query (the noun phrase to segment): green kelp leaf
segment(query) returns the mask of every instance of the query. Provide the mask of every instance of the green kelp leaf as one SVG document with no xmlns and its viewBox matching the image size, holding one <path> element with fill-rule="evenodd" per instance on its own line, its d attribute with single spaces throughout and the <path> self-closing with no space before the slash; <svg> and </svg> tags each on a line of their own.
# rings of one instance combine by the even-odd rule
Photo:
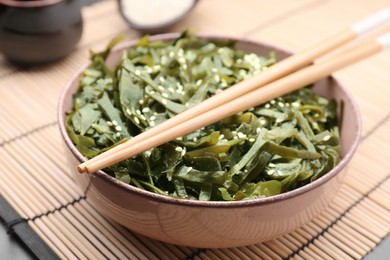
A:
<svg viewBox="0 0 390 260">
<path fill-rule="evenodd" d="M 312 159 L 312 160 L 321 158 L 321 154 L 315 152 L 311 152 L 306 150 L 300 150 L 288 147 L 275 144 L 271 142 L 269 142 L 264 145 L 264 149 L 269 153 L 272 154 L 276 154 L 283 157 L 290 158 L 292 158 Z"/>
<path fill-rule="evenodd" d="M 97 105 L 95 104 L 86 104 L 86 105 L 79 109 L 74 115 L 72 120 L 74 128 L 78 130 L 80 134 L 81 135 L 85 135 L 85 134 L 92 125 L 94 123 L 98 121 L 98 120 L 101 116 L 101 112 L 97 110 Z"/>
<path fill-rule="evenodd" d="M 189 167 L 183 166 L 178 172 L 174 174 L 174 178 L 179 178 L 186 181 L 197 183 L 206 183 L 221 184 L 225 182 L 229 177 L 227 173 L 228 172 L 220 171 L 211 171 L 213 172 L 200 171 L 196 170 L 191 167 Z"/>
<path fill-rule="evenodd" d="M 121 136 L 126 138 L 130 136 L 124 123 L 121 116 L 122 115 L 120 110 L 114 107 L 110 100 L 108 96 L 109 95 L 105 93 L 102 97 L 102 98 L 98 100 L 98 103 L 103 112 L 111 122 L 116 128 L 117 132 L 118 132 L 122 135 Z"/>
</svg>

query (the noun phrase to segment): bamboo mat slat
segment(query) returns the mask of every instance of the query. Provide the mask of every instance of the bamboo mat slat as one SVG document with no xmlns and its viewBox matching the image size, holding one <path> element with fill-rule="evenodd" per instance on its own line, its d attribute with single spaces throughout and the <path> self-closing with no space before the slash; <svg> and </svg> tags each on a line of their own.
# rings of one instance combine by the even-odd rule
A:
<svg viewBox="0 0 390 260">
<path fill-rule="evenodd" d="M 72 54 L 65 59 L 49 66 L 24 69 L 10 64 L 0 56 L 0 193 L 29 225 L 60 258 L 69 259 L 233 259 L 360 259 L 377 246 L 390 232 L 390 153 L 386 152 L 390 144 L 390 104 L 388 100 L 390 93 L 390 52 L 383 53 L 337 73 L 337 77 L 351 90 L 359 104 L 364 121 L 362 141 L 351 163 L 342 188 L 329 208 L 311 222 L 292 232 L 274 240 L 245 247 L 226 249 L 204 249 L 175 246 L 150 239 L 134 233 L 100 215 L 82 191 L 78 189 L 65 158 L 60 135 L 57 128 L 56 109 L 58 96 L 62 88 L 74 71 L 87 61 L 89 49 L 99 50 L 105 46 L 111 38 L 122 33 L 126 34 L 127 39 L 134 39 L 140 35 L 128 28 L 117 12 L 116 0 L 106 0 L 83 9 L 85 28 L 81 42 Z M 335 0 L 280 0 L 272 2 L 261 0 L 232 1 L 209 0 L 200 2 L 191 15 L 180 24 L 173 27 L 172 32 L 188 28 L 196 32 L 227 34 L 261 40 L 295 51 L 305 48 L 333 34 L 336 28 L 342 28 L 389 4 L 386 0 L 369 1 Z M 390 29 L 388 25 L 378 29 L 377 33 Z"/>
</svg>

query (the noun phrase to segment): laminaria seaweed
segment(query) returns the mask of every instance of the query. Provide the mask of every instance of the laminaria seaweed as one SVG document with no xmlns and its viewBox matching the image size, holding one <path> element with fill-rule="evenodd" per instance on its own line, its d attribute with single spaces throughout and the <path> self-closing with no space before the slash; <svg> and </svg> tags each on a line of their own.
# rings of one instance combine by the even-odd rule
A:
<svg viewBox="0 0 390 260">
<path fill-rule="evenodd" d="M 314 93 L 309 86 L 205 127 L 105 169 L 106 173 L 124 182 L 155 193 L 186 199 L 224 201 L 251 199 L 275 195 L 300 187 L 317 179 L 331 170 L 340 161 L 339 138 L 336 116 L 336 103 Z M 91 63 L 81 76 L 78 90 L 74 97 L 74 107 L 67 115 L 67 131 L 74 144 L 84 156 L 91 158 L 168 119 L 211 96 L 255 74 L 260 73 L 275 63 L 274 53 L 264 57 L 235 49 L 235 41 L 209 42 L 186 32 L 170 42 L 150 42 L 147 36 L 140 40 L 136 46 L 123 52 L 122 60 L 111 70 L 104 62 L 111 49 L 119 41 L 115 38 L 104 52 L 97 53 L 91 52 Z"/>
</svg>

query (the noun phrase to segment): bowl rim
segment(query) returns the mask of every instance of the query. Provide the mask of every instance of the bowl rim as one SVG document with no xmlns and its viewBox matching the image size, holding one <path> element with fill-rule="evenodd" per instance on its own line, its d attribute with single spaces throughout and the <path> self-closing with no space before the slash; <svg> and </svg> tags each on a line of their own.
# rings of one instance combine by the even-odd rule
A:
<svg viewBox="0 0 390 260">
<path fill-rule="evenodd" d="M 356 118 L 356 125 L 353 132 L 354 134 L 351 147 L 342 158 L 336 167 L 315 181 L 293 190 L 280 194 L 268 197 L 247 200 L 231 201 L 208 201 L 190 200 L 171 197 L 167 195 L 162 195 L 140 189 L 136 187 L 122 182 L 100 170 L 95 173 L 90 177 L 99 178 L 110 183 L 127 192 L 133 193 L 135 195 L 145 197 L 161 203 L 174 204 L 180 206 L 186 206 L 204 208 L 233 208 L 252 207 L 288 200 L 308 192 L 325 184 L 339 173 L 348 163 L 352 158 L 359 144 L 362 128 L 362 124 L 361 115 L 357 104 L 353 97 L 344 86 L 336 79 L 332 76 L 327 77 L 338 85 L 340 90 L 351 105 L 352 111 Z M 65 101 L 73 84 L 79 77 L 82 72 L 90 63 L 88 63 L 80 67 L 67 83 L 61 92 L 59 99 L 57 110 L 57 116 L 60 133 L 67 147 L 76 159 L 81 163 L 87 160 L 76 148 L 67 133 L 65 125 L 65 116 L 67 111 L 64 111 L 64 107 Z M 217 41 L 229 39 L 246 44 L 257 46 L 260 45 L 291 54 L 293 52 L 259 41 L 235 36 L 211 34 L 197 34 L 198 37 Z M 163 40 L 169 40 L 178 36 L 180 33 L 167 33 L 155 35 L 150 37 L 150 41 Z M 122 51 L 135 45 L 139 39 L 120 44 L 113 48 L 112 52 Z"/>
</svg>

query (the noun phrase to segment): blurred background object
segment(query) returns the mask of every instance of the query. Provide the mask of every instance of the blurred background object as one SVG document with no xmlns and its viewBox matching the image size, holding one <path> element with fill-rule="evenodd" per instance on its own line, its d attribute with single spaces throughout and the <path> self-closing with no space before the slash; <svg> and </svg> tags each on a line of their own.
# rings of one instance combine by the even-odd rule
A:
<svg viewBox="0 0 390 260">
<path fill-rule="evenodd" d="M 10 61 L 21 64 L 29 65 L 47 63 L 63 58 L 72 51 L 79 41 L 81 37 L 83 29 L 83 23 L 81 13 L 81 2 L 78 0 L 36 0 L 30 1 L 8 0 L 0 0 L 0 50 Z"/>
<path fill-rule="evenodd" d="M 119 10 L 122 16 L 132 28 L 144 33 L 158 33 L 168 29 L 171 26 L 185 18 L 197 4 L 198 0 L 144 0 L 140 1 L 138 0 L 119 0 L 118 4 L 119 6 Z"/>
</svg>

